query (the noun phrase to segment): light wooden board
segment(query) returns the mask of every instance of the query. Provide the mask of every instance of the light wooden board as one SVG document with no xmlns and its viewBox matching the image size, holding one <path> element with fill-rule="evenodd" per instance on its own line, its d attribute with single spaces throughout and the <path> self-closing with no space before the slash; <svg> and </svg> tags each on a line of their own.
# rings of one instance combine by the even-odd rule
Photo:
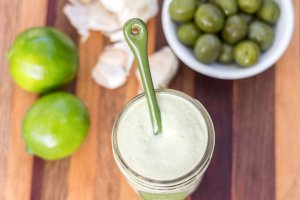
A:
<svg viewBox="0 0 300 200">
<path fill-rule="evenodd" d="M 299 154 L 300 150 L 300 78 L 300 31 L 299 27 L 300 21 L 300 2 L 296 0 L 294 2 L 294 7 L 296 11 L 295 20 L 296 25 L 293 39 L 291 44 L 285 55 L 282 58 L 277 64 L 276 71 L 276 91 L 275 95 L 276 99 L 275 109 L 276 117 L 276 124 L 275 128 L 276 132 L 276 198 L 280 200 L 300 199 L 300 158 Z"/>
</svg>

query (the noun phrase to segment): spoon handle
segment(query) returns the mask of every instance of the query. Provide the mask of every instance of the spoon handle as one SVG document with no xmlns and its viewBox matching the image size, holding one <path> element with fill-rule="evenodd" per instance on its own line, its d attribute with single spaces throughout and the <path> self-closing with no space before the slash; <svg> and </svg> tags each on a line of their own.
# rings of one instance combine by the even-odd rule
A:
<svg viewBox="0 0 300 200">
<path fill-rule="evenodd" d="M 125 24 L 123 28 L 123 32 L 125 39 L 127 42 L 135 57 L 137 63 L 143 86 L 146 96 L 152 124 L 155 135 L 161 134 L 162 130 L 161 115 L 153 85 L 149 64 L 147 51 L 148 37 L 148 32 L 146 24 L 140 19 L 133 18 L 133 19 L 128 20 Z"/>
</svg>

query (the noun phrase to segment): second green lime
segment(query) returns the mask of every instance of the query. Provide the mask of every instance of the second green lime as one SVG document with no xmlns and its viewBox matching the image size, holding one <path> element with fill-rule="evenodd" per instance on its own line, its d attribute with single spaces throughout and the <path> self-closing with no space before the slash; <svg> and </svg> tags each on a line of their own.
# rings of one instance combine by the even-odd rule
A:
<svg viewBox="0 0 300 200">
<path fill-rule="evenodd" d="M 68 156 L 78 149 L 86 137 L 90 124 L 90 118 L 86 106 L 76 97 L 70 94 L 62 92 L 56 92 L 44 96 L 35 102 L 26 114 L 23 121 L 23 128 L 22 130 L 28 152 L 47 160 L 54 160 L 63 158 Z"/>
</svg>

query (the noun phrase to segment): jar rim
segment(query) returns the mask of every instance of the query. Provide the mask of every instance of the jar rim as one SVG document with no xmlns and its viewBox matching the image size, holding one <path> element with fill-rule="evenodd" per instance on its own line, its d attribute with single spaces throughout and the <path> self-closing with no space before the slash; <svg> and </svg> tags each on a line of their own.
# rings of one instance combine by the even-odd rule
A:
<svg viewBox="0 0 300 200">
<path fill-rule="evenodd" d="M 204 154 L 197 164 L 193 169 L 189 171 L 185 174 L 177 178 L 168 180 L 158 180 L 149 178 L 141 175 L 129 167 L 129 166 L 123 158 L 121 153 L 118 147 L 117 133 L 118 131 L 119 123 L 131 105 L 140 99 L 145 97 L 145 93 L 141 93 L 135 97 L 127 103 L 119 114 L 113 126 L 112 135 L 112 142 L 113 154 L 116 161 L 118 165 L 120 164 L 126 171 L 127 175 L 133 176 L 136 180 L 140 180 L 152 184 L 166 185 L 171 184 L 179 184 L 183 181 L 186 182 L 186 180 L 192 178 L 196 176 L 201 172 L 206 169 L 206 168 L 209 163 L 213 153 L 215 142 L 215 133 L 213 123 L 210 116 L 204 106 L 200 102 L 188 95 L 182 92 L 176 90 L 170 89 L 156 89 L 155 92 L 158 93 L 164 93 L 174 95 L 183 98 L 193 104 L 200 112 L 207 126 L 208 140 L 205 152 Z"/>
</svg>

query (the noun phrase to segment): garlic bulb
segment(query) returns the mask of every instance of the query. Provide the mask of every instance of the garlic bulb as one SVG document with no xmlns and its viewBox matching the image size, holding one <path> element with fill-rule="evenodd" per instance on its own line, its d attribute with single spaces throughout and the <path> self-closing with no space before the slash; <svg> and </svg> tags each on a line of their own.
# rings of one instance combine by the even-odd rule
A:
<svg viewBox="0 0 300 200">
<path fill-rule="evenodd" d="M 122 36 L 120 35 L 120 31 L 123 25 L 128 19 L 133 18 L 140 18 L 146 22 L 158 13 L 158 4 L 157 0 L 137 0 L 139 1 L 131 0 L 69 0 L 69 3 L 65 5 L 63 11 L 71 23 L 82 37 L 82 41 L 85 41 L 89 36 L 89 30 L 99 31 L 103 33 L 105 36 L 110 37 L 110 35 L 118 33 L 117 37 L 118 38 L 114 37 L 113 41 L 119 41 L 123 40 Z"/>
</svg>

